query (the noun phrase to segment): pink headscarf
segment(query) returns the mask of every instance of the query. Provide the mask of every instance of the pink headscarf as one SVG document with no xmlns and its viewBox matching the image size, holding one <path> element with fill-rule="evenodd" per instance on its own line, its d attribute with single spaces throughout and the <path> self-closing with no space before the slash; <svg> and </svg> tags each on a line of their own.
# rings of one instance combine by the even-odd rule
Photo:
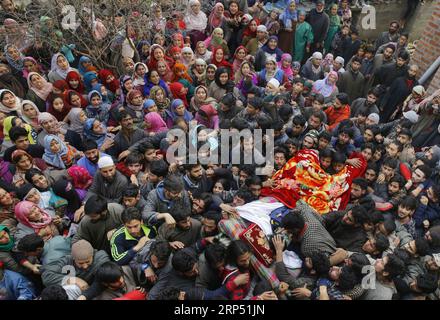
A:
<svg viewBox="0 0 440 320">
<path fill-rule="evenodd" d="M 49 225 L 52 221 L 52 217 L 46 212 L 40 208 L 34 203 L 29 201 L 22 201 L 17 203 L 15 207 L 15 215 L 18 221 L 24 225 L 35 230 L 37 232 L 42 229 Z M 29 221 L 28 217 L 33 207 L 36 207 L 40 212 L 42 216 L 42 222 L 33 222 Z"/>
<path fill-rule="evenodd" d="M 151 112 L 147 114 L 146 114 L 144 118 L 145 122 L 148 122 L 151 126 L 152 127 L 146 129 L 146 132 L 151 133 L 151 132 L 156 133 L 162 132 L 168 130 L 168 128 L 165 122 L 160 115 L 156 112 Z"/>
<path fill-rule="evenodd" d="M 68 174 L 72 180 L 72 183 L 75 188 L 76 189 L 80 189 L 87 190 L 91 185 L 93 181 L 93 178 L 87 170 L 83 167 L 76 165 L 72 165 L 67 171 Z"/>
<path fill-rule="evenodd" d="M 43 72 L 42 66 L 39 64 L 37 60 L 30 56 L 26 56 L 28 57 L 24 57 L 23 62 L 30 61 L 37 65 L 41 73 Z M 23 77 L 27 79 L 29 74 L 28 70 L 25 68 L 23 68 L 22 74 L 23 72 Z"/>
<path fill-rule="evenodd" d="M 293 71 L 291 65 L 292 60 L 292 56 L 290 54 L 286 53 L 285 53 L 281 55 L 281 60 L 277 63 L 279 68 L 283 71 L 288 78 L 292 76 L 293 76 Z M 286 61 L 284 60 L 289 60 L 290 62 L 289 66 L 286 68 L 283 67 L 283 61 Z"/>
<path fill-rule="evenodd" d="M 31 90 L 35 92 L 37 96 L 41 98 L 42 100 L 46 101 L 47 98 L 52 91 L 53 87 L 53 85 L 45 79 L 39 74 L 35 72 L 30 72 L 27 77 L 27 80 L 28 86 Z M 43 87 L 42 89 L 38 89 L 32 85 L 31 81 L 31 77 L 35 75 L 39 76 L 42 79 L 43 83 Z"/>
</svg>

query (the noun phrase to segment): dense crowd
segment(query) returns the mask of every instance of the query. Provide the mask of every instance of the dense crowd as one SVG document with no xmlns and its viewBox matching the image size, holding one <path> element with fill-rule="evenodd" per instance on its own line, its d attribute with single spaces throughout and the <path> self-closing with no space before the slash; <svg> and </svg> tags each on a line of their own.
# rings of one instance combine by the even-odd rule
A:
<svg viewBox="0 0 440 320">
<path fill-rule="evenodd" d="M 281 299 L 344 300 L 439 299 L 440 243 L 440 110 L 440 91 L 430 96 L 418 82 L 419 68 L 412 63 L 408 47 L 409 36 L 396 20 L 371 43 L 363 40 L 352 20 L 351 4 L 348 0 L 306 2 L 310 8 L 294 0 L 265 1 L 245 0 L 188 0 L 184 10 L 170 12 L 169 2 L 150 5 L 139 2 L 137 13 L 123 7 L 111 18 L 105 10 L 88 11 L 92 29 L 86 41 L 109 44 L 101 60 L 95 60 L 84 44 L 64 41 L 68 32 L 60 27 L 60 15 L 42 15 L 35 0 L 22 11 L 10 0 L 1 0 L 0 67 L 0 300 L 106 300 L 115 299 L 138 300 L 270 300 Z M 264 133 L 225 142 L 220 138 L 227 132 L 237 136 L 247 129 Z M 146 19 L 150 34 L 139 33 L 130 23 Z M 197 160 L 189 161 L 191 154 L 168 152 L 179 145 L 195 151 Z M 210 160 L 212 155 L 230 152 L 227 164 Z M 38 33 L 23 27 L 30 19 L 34 22 L 38 11 Z M 265 150 L 271 138 L 276 147 Z M 271 166 L 264 162 L 270 156 L 275 160 Z M 119 30 L 113 38 L 110 30 L 116 26 Z M 184 140 L 171 133 L 181 132 Z"/>
</svg>

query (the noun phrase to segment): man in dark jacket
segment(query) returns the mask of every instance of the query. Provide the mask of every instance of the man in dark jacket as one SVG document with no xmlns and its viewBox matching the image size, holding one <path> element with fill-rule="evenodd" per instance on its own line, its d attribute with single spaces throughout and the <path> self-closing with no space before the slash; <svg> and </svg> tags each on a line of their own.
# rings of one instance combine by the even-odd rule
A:
<svg viewBox="0 0 440 320">
<path fill-rule="evenodd" d="M 142 130 L 134 126 L 133 118 L 130 114 L 125 111 L 121 111 L 119 114 L 119 122 L 121 126 L 121 130 L 118 132 L 114 138 L 114 145 L 106 152 L 116 158 L 123 152 L 127 150 L 131 146 L 137 142 L 147 137 L 147 135 L 144 130 Z"/>
<path fill-rule="evenodd" d="M 109 201 L 109 202 L 120 203 L 122 196 L 123 192 L 126 188 L 128 184 L 127 178 L 117 170 L 115 165 L 112 159 L 108 156 L 103 156 L 98 161 L 98 165 L 99 171 L 95 174 L 93 182 L 87 194 L 86 199 L 88 199 L 93 195 L 99 195 L 103 197 Z"/>
<path fill-rule="evenodd" d="M 335 239 L 337 246 L 350 251 L 361 252 L 363 244 L 367 241 L 367 235 L 363 228 L 363 224 L 368 222 L 368 212 L 361 206 L 356 206 L 347 211 L 336 211 L 324 215 L 324 225 L 331 236 Z"/>
<path fill-rule="evenodd" d="M 307 16 L 306 21 L 312 26 L 314 37 L 314 42 L 312 45 L 312 51 L 319 51 L 323 49 L 324 39 L 325 41 L 328 31 L 330 22 L 329 17 L 324 11 L 325 1 L 323 0 L 318 0 L 316 3 L 316 8 L 310 11 Z"/>
<path fill-rule="evenodd" d="M 391 42 L 397 42 L 397 41 L 399 37 L 399 29 L 400 27 L 398 22 L 396 21 L 392 21 L 389 27 L 389 31 L 385 32 L 382 32 L 381 34 L 375 42 L 376 50 L 382 45 Z"/>
</svg>

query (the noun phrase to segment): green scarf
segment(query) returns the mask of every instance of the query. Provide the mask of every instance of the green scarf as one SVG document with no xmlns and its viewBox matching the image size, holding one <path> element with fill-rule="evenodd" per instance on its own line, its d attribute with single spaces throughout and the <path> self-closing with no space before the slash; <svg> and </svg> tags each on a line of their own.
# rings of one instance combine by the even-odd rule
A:
<svg viewBox="0 0 440 320">
<path fill-rule="evenodd" d="M 0 233 L 1 231 L 5 231 L 9 234 L 10 238 L 8 243 L 6 244 L 0 244 L 0 251 L 7 252 L 7 251 L 11 251 L 15 244 L 13 237 L 10 235 L 10 231 L 9 230 L 6 226 L 2 225 L 0 225 Z"/>
<path fill-rule="evenodd" d="M 338 14 L 334 15 L 332 15 L 329 11 L 330 25 L 333 26 L 338 26 L 340 27 L 342 23 L 341 22 L 341 18 Z M 338 6 L 336 5 L 332 5 L 336 7 Z"/>
</svg>

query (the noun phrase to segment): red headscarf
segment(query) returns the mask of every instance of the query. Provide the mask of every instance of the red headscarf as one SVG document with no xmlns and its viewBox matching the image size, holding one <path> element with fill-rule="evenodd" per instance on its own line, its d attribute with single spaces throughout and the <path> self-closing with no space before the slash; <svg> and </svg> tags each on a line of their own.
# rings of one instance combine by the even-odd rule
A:
<svg viewBox="0 0 440 320">
<path fill-rule="evenodd" d="M 69 88 L 69 87 L 68 83 L 64 80 L 58 80 L 53 83 L 53 87 L 63 92 L 64 94 Z"/>
<path fill-rule="evenodd" d="M 51 95 L 50 99 L 48 101 L 48 105 L 47 112 L 51 114 L 59 121 L 63 121 L 66 116 L 70 112 L 71 108 L 70 104 L 66 103 L 64 95 Z M 61 98 L 64 104 L 63 108 L 61 112 L 56 110 L 53 106 L 54 99 Z"/>
<path fill-rule="evenodd" d="M 75 71 L 71 71 L 67 74 L 65 82 L 66 81 L 68 85 L 68 87 L 72 90 L 74 90 L 82 94 L 84 93 L 85 88 L 82 80 L 80 75 Z M 75 80 L 79 81 L 79 85 L 76 89 L 71 87 L 69 81 L 72 81 L 70 80 Z"/>
<path fill-rule="evenodd" d="M 166 53 L 162 46 L 158 45 L 159 44 L 155 44 L 151 46 L 150 51 L 149 59 L 147 63 L 148 68 L 150 71 L 151 72 L 153 70 L 157 70 L 157 65 L 158 61 L 154 56 L 154 52 L 156 49 L 160 49 L 163 52 L 165 61 L 166 61 L 169 66 L 172 66 L 174 63 L 173 59 L 166 55 Z"/>
<path fill-rule="evenodd" d="M 185 47 L 184 46 L 184 39 L 183 35 L 179 32 L 177 32 L 172 35 L 172 40 L 180 39 L 181 41 L 180 49 L 181 48 Z"/>
<path fill-rule="evenodd" d="M 103 69 L 99 71 L 98 75 L 101 80 L 101 83 L 104 84 L 107 89 L 114 93 L 120 88 L 120 84 L 119 82 L 111 71 L 107 69 Z M 107 77 L 109 76 L 113 76 L 114 78 L 114 80 L 109 83 L 107 83 Z"/>
<path fill-rule="evenodd" d="M 79 93 L 74 90 L 68 90 L 64 93 L 64 97 L 65 107 L 69 107 L 69 109 L 78 107 L 73 105 L 72 106 L 70 99 L 72 93 L 76 93 L 80 98 L 81 102 L 81 106 L 82 108 L 86 108 L 88 104 L 87 100 Z"/>
<path fill-rule="evenodd" d="M 169 83 L 169 87 L 174 99 L 181 99 L 184 103 L 184 104 L 187 109 L 189 105 L 186 96 L 186 94 L 181 94 L 181 91 L 184 86 L 182 83 L 178 82 L 174 82 L 170 84 Z"/>
<path fill-rule="evenodd" d="M 258 19 L 252 19 L 247 26 L 244 31 L 242 35 L 243 39 L 246 36 L 254 38 L 256 37 L 257 31 L 252 32 L 250 29 L 250 24 L 253 20 L 254 21 L 257 23 L 257 27 L 260 24 Z"/>
<path fill-rule="evenodd" d="M 222 50 L 224 54 L 224 51 L 222 47 L 218 47 L 214 49 L 211 59 L 211 64 L 214 64 L 217 68 L 224 67 L 229 68 L 232 72 L 232 65 L 228 62 L 225 59 L 224 55 L 223 54 L 223 58 L 221 62 L 216 61 L 215 57 L 218 50 Z"/>
<path fill-rule="evenodd" d="M 85 190 L 89 188 L 93 181 L 93 177 L 90 174 L 85 168 L 75 165 L 70 167 L 67 171 L 67 172 L 71 179 L 76 190 L 77 189 L 81 189 Z"/>
</svg>

